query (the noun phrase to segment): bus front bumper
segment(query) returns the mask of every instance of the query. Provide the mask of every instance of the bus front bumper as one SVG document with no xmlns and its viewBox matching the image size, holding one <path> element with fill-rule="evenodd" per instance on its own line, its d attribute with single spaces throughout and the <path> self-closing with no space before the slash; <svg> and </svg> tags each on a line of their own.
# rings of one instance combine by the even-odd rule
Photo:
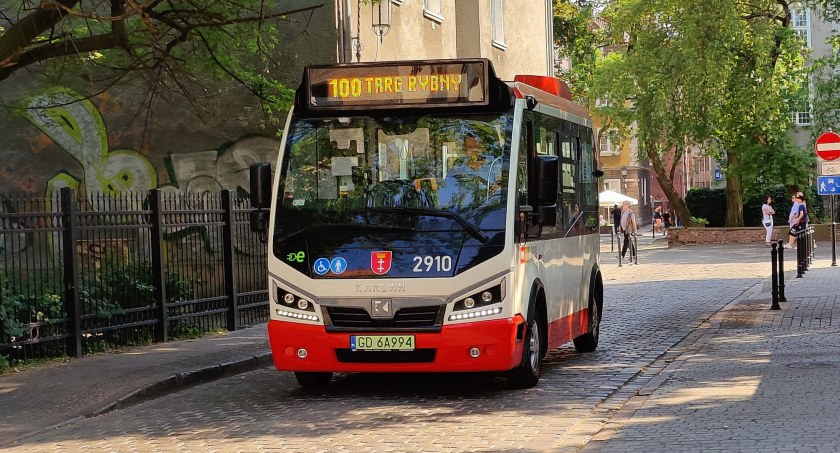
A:
<svg viewBox="0 0 840 453">
<path fill-rule="evenodd" d="M 524 324 L 524 319 L 520 314 L 512 318 L 451 325 L 444 325 L 440 332 L 379 332 L 375 331 L 328 333 L 325 327 L 273 320 L 268 323 L 269 338 L 275 366 L 278 370 L 304 372 L 467 372 L 509 370 L 519 365 L 522 356 Z M 351 351 L 351 335 L 413 335 L 415 339 L 415 351 Z M 476 347 L 479 353 L 475 358 L 470 353 Z"/>
</svg>

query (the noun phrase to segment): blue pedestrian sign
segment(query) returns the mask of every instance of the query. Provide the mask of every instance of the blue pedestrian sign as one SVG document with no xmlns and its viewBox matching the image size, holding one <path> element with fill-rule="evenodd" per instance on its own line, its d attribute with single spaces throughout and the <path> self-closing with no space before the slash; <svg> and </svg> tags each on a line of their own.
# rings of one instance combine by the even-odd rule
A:
<svg viewBox="0 0 840 453">
<path fill-rule="evenodd" d="M 819 176 L 817 180 L 818 192 L 819 195 L 840 195 L 840 176 Z"/>
<path fill-rule="evenodd" d="M 333 259 L 330 263 L 330 270 L 335 274 L 339 275 L 343 273 L 347 267 L 347 263 L 345 259 L 340 257 Z"/>
</svg>

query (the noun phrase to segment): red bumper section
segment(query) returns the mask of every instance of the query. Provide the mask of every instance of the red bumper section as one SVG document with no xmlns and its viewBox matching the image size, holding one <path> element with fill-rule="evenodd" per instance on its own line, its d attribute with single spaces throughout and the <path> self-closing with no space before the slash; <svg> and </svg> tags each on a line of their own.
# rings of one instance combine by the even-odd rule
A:
<svg viewBox="0 0 840 453">
<path fill-rule="evenodd" d="M 509 370 L 519 365 L 522 354 L 523 341 L 516 338 L 520 325 L 524 324 L 524 319 L 518 315 L 512 319 L 496 320 L 443 326 L 441 331 L 436 333 L 380 332 L 327 333 L 324 326 L 317 326 L 272 320 L 268 325 L 269 338 L 275 365 L 278 370 L 308 372 L 462 372 Z M 388 353 L 350 351 L 350 336 L 359 334 L 415 334 L 415 350 L 410 352 Z M 469 351 L 477 347 L 481 353 L 475 358 L 471 357 Z M 299 349 L 306 349 L 305 359 L 299 357 Z"/>
</svg>

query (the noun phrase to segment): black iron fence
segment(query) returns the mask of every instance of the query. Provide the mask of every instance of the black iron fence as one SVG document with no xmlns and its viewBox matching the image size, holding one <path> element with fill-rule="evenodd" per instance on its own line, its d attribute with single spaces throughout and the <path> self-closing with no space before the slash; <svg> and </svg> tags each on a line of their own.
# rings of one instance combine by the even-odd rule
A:
<svg viewBox="0 0 840 453">
<path fill-rule="evenodd" d="M 247 198 L 235 198 L 229 190 L 216 194 L 182 194 L 153 190 L 148 193 L 115 195 L 93 194 L 78 196 L 69 188 L 48 197 L 0 196 L 0 368 L 16 362 L 65 355 L 74 356 L 119 347 L 194 336 L 217 330 L 231 330 L 267 321 L 266 248 L 259 235 L 249 230 L 248 213 L 250 209 Z"/>
</svg>

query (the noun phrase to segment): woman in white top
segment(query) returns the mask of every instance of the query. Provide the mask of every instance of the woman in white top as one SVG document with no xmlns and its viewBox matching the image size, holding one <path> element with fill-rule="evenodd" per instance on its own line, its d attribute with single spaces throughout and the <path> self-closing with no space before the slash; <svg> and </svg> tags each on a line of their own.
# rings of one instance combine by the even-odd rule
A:
<svg viewBox="0 0 840 453">
<path fill-rule="evenodd" d="M 763 217 L 762 221 L 764 226 L 766 230 L 766 246 L 771 246 L 771 241 L 773 229 L 773 216 L 775 213 L 774 209 L 771 206 L 772 199 L 768 194 L 765 198 L 765 202 L 762 206 L 762 211 Z"/>
</svg>

